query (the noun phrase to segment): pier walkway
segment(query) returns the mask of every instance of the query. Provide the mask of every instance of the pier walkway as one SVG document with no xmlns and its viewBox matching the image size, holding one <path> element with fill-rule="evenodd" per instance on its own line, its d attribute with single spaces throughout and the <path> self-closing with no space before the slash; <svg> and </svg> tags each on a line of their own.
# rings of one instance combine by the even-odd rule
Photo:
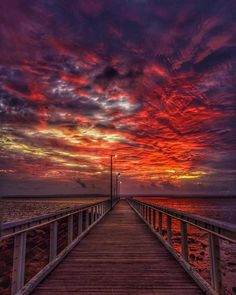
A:
<svg viewBox="0 0 236 295">
<path fill-rule="evenodd" d="M 125 295 L 132 294 L 138 295 L 161 294 L 179 294 L 183 295 L 200 294 L 204 294 L 195 282 L 157 238 L 146 224 L 135 212 L 126 201 L 122 200 L 110 211 L 102 219 L 80 242 L 45 279 L 41 282 L 31 294 L 38 295 L 94 294 L 98 295 L 115 294 Z"/>
</svg>

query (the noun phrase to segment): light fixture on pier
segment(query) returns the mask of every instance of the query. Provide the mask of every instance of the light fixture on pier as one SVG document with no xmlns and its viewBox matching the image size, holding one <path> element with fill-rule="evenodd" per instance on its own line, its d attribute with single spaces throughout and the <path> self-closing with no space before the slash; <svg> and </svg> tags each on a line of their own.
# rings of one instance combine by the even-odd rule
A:
<svg viewBox="0 0 236 295">
<path fill-rule="evenodd" d="M 113 158 L 117 158 L 118 156 L 115 154 L 111 154 L 110 157 L 110 197 L 111 209 L 113 205 Z"/>
</svg>

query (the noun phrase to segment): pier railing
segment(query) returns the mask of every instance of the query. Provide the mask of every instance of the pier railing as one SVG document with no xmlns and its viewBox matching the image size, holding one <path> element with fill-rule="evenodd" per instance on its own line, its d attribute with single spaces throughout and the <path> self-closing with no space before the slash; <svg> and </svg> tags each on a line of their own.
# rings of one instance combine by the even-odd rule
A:
<svg viewBox="0 0 236 295">
<path fill-rule="evenodd" d="M 198 284 L 206 294 L 224 294 L 222 283 L 220 246 L 220 239 L 222 239 L 236 244 L 236 228 L 235 226 L 211 219 L 206 218 L 196 215 L 186 213 L 176 210 L 144 202 L 134 199 L 129 199 L 129 204 L 145 222 L 171 253 Z M 189 250 L 187 225 L 193 226 L 204 231 L 208 234 L 209 238 L 210 273 L 211 279 L 211 283 L 209 283 L 189 264 Z M 173 232 L 172 225 L 172 220 L 174 219 L 180 221 L 181 235 L 181 252 L 179 256 L 178 252 L 173 248 L 172 237 Z M 166 239 L 164 238 L 163 221 L 164 215 L 166 219 Z"/>
<path fill-rule="evenodd" d="M 93 204 L 72 209 L 67 209 L 59 211 L 59 212 L 29 219 L 29 220 L 3 224 L 0 239 L 1 243 L 5 241 L 12 240 L 13 252 L 12 270 L 10 275 L 11 279 L 11 295 L 24 295 L 29 294 L 41 280 L 49 274 L 59 263 L 77 244 L 88 232 L 92 227 L 96 225 L 110 209 L 110 200 L 103 201 Z M 26 283 L 25 269 L 26 271 L 26 258 L 29 245 L 27 245 L 33 232 L 35 233 L 34 240 L 29 242 L 34 249 L 36 247 L 35 242 L 42 245 L 48 245 L 48 254 L 47 263 L 31 278 Z M 43 231 L 43 240 L 39 241 L 39 236 Z M 60 245 L 57 241 L 61 241 Z M 36 249 L 38 250 L 42 251 L 42 249 Z"/>
</svg>

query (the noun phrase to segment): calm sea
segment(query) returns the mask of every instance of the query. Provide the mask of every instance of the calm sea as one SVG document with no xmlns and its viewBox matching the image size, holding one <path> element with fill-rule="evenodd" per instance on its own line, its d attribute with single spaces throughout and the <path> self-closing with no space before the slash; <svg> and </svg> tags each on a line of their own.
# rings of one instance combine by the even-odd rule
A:
<svg viewBox="0 0 236 295">
<path fill-rule="evenodd" d="M 49 197 L 51 198 L 43 197 L 18 197 L 13 198 L 2 198 L 0 202 L 0 213 L 2 217 L 2 223 L 8 222 L 31 218 L 31 217 L 36 216 L 43 215 L 57 211 L 63 209 L 75 207 L 82 205 L 94 203 L 102 201 L 106 199 L 106 197 Z"/>
<path fill-rule="evenodd" d="M 236 224 L 236 196 L 234 197 L 175 197 L 147 197 L 137 198 L 144 201 L 149 202 L 163 206 L 176 209 L 190 213 L 199 215 L 231 223 Z"/>
<path fill-rule="evenodd" d="M 3 217 L 3 222 L 13 221 L 28 218 L 53 212 L 61 209 L 79 206 L 80 205 L 89 204 L 107 199 L 101 197 L 97 198 L 85 197 L 77 197 L 49 198 L 41 197 L 43 198 L 34 198 L 26 197 L 24 198 L 16 198 L 4 199 L 0 202 L 1 214 Z M 185 197 L 181 198 L 182 197 L 139 197 L 144 201 L 168 207 L 203 216 L 231 223 L 236 224 L 236 198 L 230 197 L 193 197 L 189 198 Z"/>
</svg>

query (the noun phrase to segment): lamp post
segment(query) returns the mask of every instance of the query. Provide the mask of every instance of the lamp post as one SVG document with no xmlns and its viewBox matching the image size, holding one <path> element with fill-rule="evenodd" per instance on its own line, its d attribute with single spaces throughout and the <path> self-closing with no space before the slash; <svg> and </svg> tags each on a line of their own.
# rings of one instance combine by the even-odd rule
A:
<svg viewBox="0 0 236 295">
<path fill-rule="evenodd" d="M 120 197 L 121 193 L 120 195 L 121 189 L 121 183 L 123 182 L 119 181 L 118 184 L 119 198 L 120 201 Z"/>
<path fill-rule="evenodd" d="M 121 175 L 121 173 L 117 173 L 116 178 L 116 198 L 118 201 L 119 197 L 119 188 L 120 180 L 119 179 Z"/>
<path fill-rule="evenodd" d="M 117 155 L 113 154 L 111 155 L 110 156 L 110 202 L 111 208 L 112 210 L 113 202 L 113 158 L 117 157 Z"/>
</svg>

